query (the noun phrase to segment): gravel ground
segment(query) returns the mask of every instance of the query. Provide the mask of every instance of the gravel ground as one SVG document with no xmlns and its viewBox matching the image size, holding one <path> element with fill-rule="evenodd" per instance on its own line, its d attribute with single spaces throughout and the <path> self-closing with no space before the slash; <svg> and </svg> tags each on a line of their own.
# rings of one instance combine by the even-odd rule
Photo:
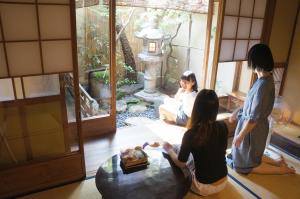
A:
<svg viewBox="0 0 300 199">
<path fill-rule="evenodd" d="M 132 117 L 146 117 L 154 120 L 159 119 L 157 115 L 156 117 L 155 109 L 152 107 L 148 107 L 146 111 L 139 113 L 131 113 L 128 111 L 120 113 L 117 113 L 117 128 L 123 127 L 128 125 L 125 122 L 126 119 Z"/>
</svg>

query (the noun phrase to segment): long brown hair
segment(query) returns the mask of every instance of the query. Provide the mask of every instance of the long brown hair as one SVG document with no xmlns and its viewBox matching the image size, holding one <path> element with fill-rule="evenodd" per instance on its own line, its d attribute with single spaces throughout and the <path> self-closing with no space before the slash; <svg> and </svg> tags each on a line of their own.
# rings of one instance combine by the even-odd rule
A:
<svg viewBox="0 0 300 199">
<path fill-rule="evenodd" d="M 209 140 L 212 135 L 212 132 L 215 132 L 215 124 L 218 112 L 219 106 L 219 101 L 215 91 L 206 89 L 202 89 L 198 94 L 195 100 L 192 112 L 191 118 L 188 125 L 188 129 L 192 129 L 193 131 L 197 132 L 191 144 L 195 147 L 200 146 L 204 144 Z"/>
</svg>

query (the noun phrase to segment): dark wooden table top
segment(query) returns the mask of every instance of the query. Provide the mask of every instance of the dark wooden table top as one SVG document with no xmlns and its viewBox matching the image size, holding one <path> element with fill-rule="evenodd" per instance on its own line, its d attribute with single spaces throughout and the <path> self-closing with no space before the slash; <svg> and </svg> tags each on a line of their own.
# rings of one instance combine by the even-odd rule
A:
<svg viewBox="0 0 300 199">
<path fill-rule="evenodd" d="M 120 165 L 120 159 L 119 154 L 110 158 L 98 169 L 95 180 L 97 188 L 104 199 L 143 199 L 181 199 L 186 194 L 190 187 L 191 183 L 191 177 L 190 173 L 187 169 L 183 171 L 174 165 L 173 161 L 170 161 L 169 156 L 159 151 L 153 150 L 145 150 L 145 151 L 149 157 L 148 158 L 150 164 L 145 168 L 141 170 L 126 174 L 125 175 Z"/>
</svg>

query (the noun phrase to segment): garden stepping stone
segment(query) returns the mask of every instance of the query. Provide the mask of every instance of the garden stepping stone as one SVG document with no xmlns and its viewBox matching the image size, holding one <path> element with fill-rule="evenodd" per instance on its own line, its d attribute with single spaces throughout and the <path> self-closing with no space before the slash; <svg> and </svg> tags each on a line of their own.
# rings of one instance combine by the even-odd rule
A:
<svg viewBox="0 0 300 199">
<path fill-rule="evenodd" d="M 142 125 L 149 124 L 153 122 L 153 120 L 146 117 L 129 117 L 131 118 L 127 118 L 125 121 L 126 124 L 128 125 L 132 125 L 137 126 Z"/>
<path fill-rule="evenodd" d="M 143 88 L 143 85 L 141 84 L 132 84 L 130 85 L 125 85 L 119 88 L 119 91 L 124 93 L 128 95 L 131 94 L 132 94 Z"/>
<path fill-rule="evenodd" d="M 118 100 L 116 103 L 116 111 L 119 112 L 125 112 L 127 108 L 127 104 L 125 100 Z"/>
<path fill-rule="evenodd" d="M 129 106 L 128 111 L 132 113 L 138 113 L 143 112 L 147 110 L 147 108 L 146 104 L 142 103 L 140 104 L 136 104 Z"/>
</svg>

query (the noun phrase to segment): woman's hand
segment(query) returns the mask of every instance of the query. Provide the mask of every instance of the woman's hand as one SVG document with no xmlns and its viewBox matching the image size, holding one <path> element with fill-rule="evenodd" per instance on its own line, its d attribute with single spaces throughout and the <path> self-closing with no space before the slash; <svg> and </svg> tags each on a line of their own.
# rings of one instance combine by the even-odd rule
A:
<svg viewBox="0 0 300 199">
<path fill-rule="evenodd" d="M 238 135 L 234 137 L 232 144 L 234 146 L 237 148 L 239 148 L 241 144 L 243 141 L 244 137 L 240 136 L 242 135 Z"/>
<path fill-rule="evenodd" d="M 164 150 L 168 152 L 171 150 L 173 150 L 173 146 L 169 143 L 168 142 L 164 142 L 163 145 Z"/>
<path fill-rule="evenodd" d="M 231 124 L 236 122 L 237 118 L 236 119 L 236 114 L 233 113 L 228 119 L 229 123 L 231 123 Z"/>
</svg>

